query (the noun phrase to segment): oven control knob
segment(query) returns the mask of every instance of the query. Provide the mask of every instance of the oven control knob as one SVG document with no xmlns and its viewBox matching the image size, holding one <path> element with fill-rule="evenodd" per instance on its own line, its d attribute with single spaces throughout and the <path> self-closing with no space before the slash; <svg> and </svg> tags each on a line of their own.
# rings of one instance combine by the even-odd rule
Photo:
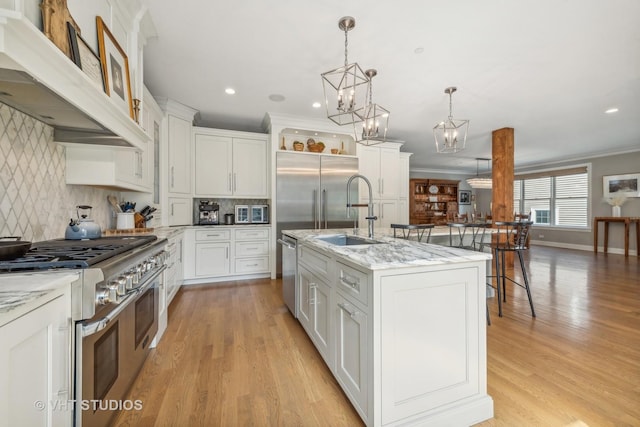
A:
<svg viewBox="0 0 640 427">
<path fill-rule="evenodd" d="M 124 275 L 125 283 L 125 289 L 128 290 L 132 289 L 133 287 L 133 283 L 135 272 L 128 272 Z"/>
<path fill-rule="evenodd" d="M 112 282 L 109 286 L 109 289 L 115 288 L 115 291 L 117 296 L 121 296 L 126 294 L 126 288 L 127 280 L 125 276 L 120 276 Z"/>
<path fill-rule="evenodd" d="M 96 303 L 99 305 L 105 305 L 109 304 L 110 300 L 109 295 L 109 289 L 105 288 L 98 291 L 96 297 Z"/>
<path fill-rule="evenodd" d="M 131 278 L 132 286 L 139 284 L 140 274 L 139 269 L 135 268 L 130 272 Z"/>
</svg>

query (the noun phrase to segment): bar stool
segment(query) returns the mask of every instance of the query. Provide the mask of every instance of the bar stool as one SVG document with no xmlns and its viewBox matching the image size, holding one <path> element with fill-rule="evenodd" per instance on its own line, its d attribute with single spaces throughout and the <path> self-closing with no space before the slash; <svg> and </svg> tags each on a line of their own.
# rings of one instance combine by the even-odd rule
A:
<svg viewBox="0 0 640 427">
<path fill-rule="evenodd" d="M 497 221 L 493 223 L 498 232 L 496 241 L 490 244 L 494 255 L 496 271 L 496 286 L 499 310 L 499 316 L 502 317 L 502 301 L 506 302 L 506 281 L 508 280 L 514 284 L 523 288 L 526 290 L 531 310 L 532 316 L 536 317 L 530 289 L 528 277 L 522 253 L 528 249 L 527 243 L 532 221 L 515 221 L 509 222 Z M 517 282 L 511 278 L 506 276 L 505 254 L 508 252 L 517 253 L 521 267 L 524 283 Z"/>
<path fill-rule="evenodd" d="M 411 235 L 411 230 L 416 230 L 416 234 L 418 242 L 422 242 L 425 233 L 426 231 L 426 238 L 425 243 L 429 243 L 430 238 L 432 229 L 434 228 L 434 224 L 390 224 L 390 226 L 393 230 L 394 234 L 394 238 L 397 238 L 396 232 L 398 229 L 402 230 L 402 238 L 408 240 Z"/>
</svg>

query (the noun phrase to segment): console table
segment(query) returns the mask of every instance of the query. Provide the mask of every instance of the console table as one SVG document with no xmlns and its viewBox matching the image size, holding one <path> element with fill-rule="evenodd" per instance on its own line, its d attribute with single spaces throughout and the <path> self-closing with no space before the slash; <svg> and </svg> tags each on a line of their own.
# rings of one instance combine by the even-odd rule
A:
<svg viewBox="0 0 640 427">
<path fill-rule="evenodd" d="M 598 243 L 599 223 L 604 222 L 604 253 L 608 253 L 608 246 L 609 224 L 613 222 L 616 223 L 624 223 L 625 230 L 624 231 L 624 246 L 625 256 L 628 257 L 629 253 L 629 245 L 630 225 L 635 223 L 636 231 L 636 250 L 639 257 L 640 255 L 640 218 L 636 217 L 594 217 L 593 223 L 594 239 L 594 252 L 597 253 L 598 249 Z"/>
</svg>

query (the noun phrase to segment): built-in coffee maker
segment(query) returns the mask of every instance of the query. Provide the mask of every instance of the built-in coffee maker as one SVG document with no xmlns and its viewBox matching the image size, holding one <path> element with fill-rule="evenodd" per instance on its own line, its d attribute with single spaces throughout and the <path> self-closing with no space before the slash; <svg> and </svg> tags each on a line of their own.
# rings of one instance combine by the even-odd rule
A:
<svg viewBox="0 0 640 427">
<path fill-rule="evenodd" d="M 219 204 L 209 200 L 201 200 L 198 207 L 199 208 L 198 225 L 219 225 Z"/>
</svg>

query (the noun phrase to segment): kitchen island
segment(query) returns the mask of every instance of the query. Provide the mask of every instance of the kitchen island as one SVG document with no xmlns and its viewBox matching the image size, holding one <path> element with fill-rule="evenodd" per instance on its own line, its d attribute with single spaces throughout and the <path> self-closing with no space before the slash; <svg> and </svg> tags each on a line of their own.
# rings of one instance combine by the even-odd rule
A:
<svg viewBox="0 0 640 427">
<path fill-rule="evenodd" d="M 355 408 L 368 426 L 424 425 L 471 425 L 493 417 L 493 402 L 486 390 L 486 305 L 485 286 L 486 266 L 489 254 L 389 237 L 386 232 L 372 241 L 354 239 L 353 230 L 287 230 L 282 233 L 297 240 L 297 275 L 299 320 Z"/>
</svg>

